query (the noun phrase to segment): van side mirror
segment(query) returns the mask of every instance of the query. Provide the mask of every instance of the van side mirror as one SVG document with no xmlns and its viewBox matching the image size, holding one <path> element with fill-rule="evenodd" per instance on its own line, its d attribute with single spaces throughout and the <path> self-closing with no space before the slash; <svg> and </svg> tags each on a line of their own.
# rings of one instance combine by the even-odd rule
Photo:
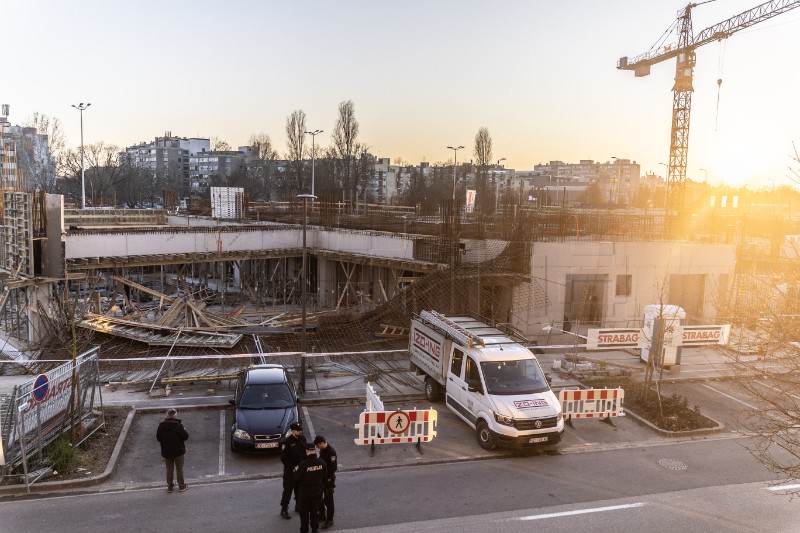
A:
<svg viewBox="0 0 800 533">
<path fill-rule="evenodd" d="M 548 374 L 545 374 L 546 382 L 547 380 L 548 385 L 552 384 L 552 376 Z"/>
<path fill-rule="evenodd" d="M 236 404 L 236 403 L 235 399 L 230 399 L 229 398 L 228 403 L 231 405 L 235 406 Z"/>
<path fill-rule="evenodd" d="M 471 392 L 478 392 L 482 393 L 480 382 L 477 380 L 471 380 L 467 383 L 468 391 Z"/>
</svg>

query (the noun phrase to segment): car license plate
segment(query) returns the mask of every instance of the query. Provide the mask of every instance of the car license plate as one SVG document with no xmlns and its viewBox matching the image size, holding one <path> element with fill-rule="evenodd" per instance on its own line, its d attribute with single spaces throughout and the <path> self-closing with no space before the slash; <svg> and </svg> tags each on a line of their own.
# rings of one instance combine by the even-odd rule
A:
<svg viewBox="0 0 800 533">
<path fill-rule="evenodd" d="M 533 437 L 529 439 L 529 443 L 537 443 L 546 442 L 548 441 L 548 437 Z"/>
<path fill-rule="evenodd" d="M 270 443 L 256 443 L 255 447 L 258 449 L 263 449 L 274 448 L 278 447 L 278 443 L 276 442 L 272 442 Z"/>
</svg>

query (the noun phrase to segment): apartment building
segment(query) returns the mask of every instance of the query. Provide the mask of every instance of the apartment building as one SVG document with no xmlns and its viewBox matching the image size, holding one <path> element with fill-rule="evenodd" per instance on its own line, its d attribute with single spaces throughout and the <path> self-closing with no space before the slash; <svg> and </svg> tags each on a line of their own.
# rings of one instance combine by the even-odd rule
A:
<svg viewBox="0 0 800 533">
<path fill-rule="evenodd" d="M 163 137 L 157 137 L 151 142 L 144 142 L 128 147 L 120 155 L 121 162 L 127 161 L 131 165 L 148 170 L 155 180 L 164 182 L 168 187 L 181 188 L 186 192 L 191 191 L 192 185 L 190 178 L 191 158 L 199 154 L 210 152 L 210 140 L 205 138 L 191 138 L 172 136 L 171 132 L 166 132 Z"/>
</svg>

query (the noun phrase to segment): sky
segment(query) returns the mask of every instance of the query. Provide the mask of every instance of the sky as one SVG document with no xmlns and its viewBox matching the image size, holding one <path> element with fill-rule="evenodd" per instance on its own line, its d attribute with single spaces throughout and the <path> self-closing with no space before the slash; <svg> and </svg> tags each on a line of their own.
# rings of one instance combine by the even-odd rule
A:
<svg viewBox="0 0 800 533">
<path fill-rule="evenodd" d="M 614 157 L 638 161 L 643 172 L 665 176 L 669 155 L 674 59 L 652 66 L 651 76 L 640 78 L 616 68 L 619 57 L 643 54 L 671 27 L 686 0 L 544 0 L 405 0 L 401 2 L 349 0 L 268 1 L 152 0 L 5 0 L 1 9 L 3 53 L 0 82 L 0 103 L 10 104 L 9 122 L 22 125 L 36 112 L 60 119 L 69 147 L 80 146 L 80 114 L 71 104 L 92 103 L 84 113 L 84 142 L 128 146 L 169 133 L 183 137 L 219 137 L 234 147 L 247 144 L 252 134 L 267 133 L 281 154 L 286 152 L 285 123 L 290 113 L 301 108 L 306 113 L 308 130 L 322 129 L 316 143 L 328 146 L 340 103 L 352 99 L 360 129 L 358 139 L 376 155 L 410 163 L 453 161 L 451 146 L 465 145 L 458 153 L 458 162 L 474 159 L 474 138 L 480 128 L 487 128 L 493 142 L 493 159 L 521 171 L 554 159 L 573 164 L 585 159 L 608 163 Z M 698 49 L 692 100 L 687 178 L 757 189 L 791 184 L 789 167 L 795 168 L 793 142 L 800 148 L 800 9 L 795 9 Z M 760 0 L 718 0 L 693 8 L 693 33 L 758 5 Z M 673 31 L 666 42 L 678 40 Z"/>
</svg>

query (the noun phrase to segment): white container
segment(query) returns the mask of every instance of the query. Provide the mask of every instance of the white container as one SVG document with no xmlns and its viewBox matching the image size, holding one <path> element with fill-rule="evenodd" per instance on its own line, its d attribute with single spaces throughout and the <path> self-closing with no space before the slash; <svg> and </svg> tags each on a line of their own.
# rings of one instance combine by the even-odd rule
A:
<svg viewBox="0 0 800 533">
<path fill-rule="evenodd" d="M 652 344 L 655 319 L 661 318 L 663 322 L 664 334 L 662 366 L 667 367 L 680 364 L 680 347 L 672 346 L 670 332 L 673 327 L 684 324 L 686 316 L 685 310 L 676 305 L 668 304 L 652 304 L 645 306 L 643 331 L 645 338 L 645 343 L 641 350 L 641 360 L 647 362 L 649 359 Z"/>
</svg>

